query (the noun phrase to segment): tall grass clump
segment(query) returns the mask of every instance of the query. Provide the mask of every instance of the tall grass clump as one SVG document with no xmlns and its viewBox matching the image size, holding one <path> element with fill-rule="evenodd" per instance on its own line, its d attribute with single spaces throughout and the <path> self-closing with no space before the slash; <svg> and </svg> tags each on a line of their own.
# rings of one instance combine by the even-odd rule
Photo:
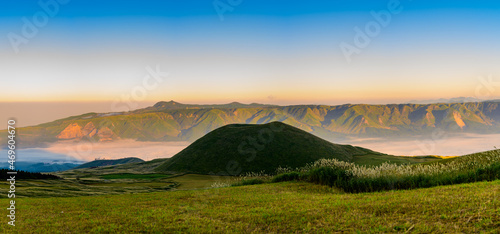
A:
<svg viewBox="0 0 500 234">
<path fill-rule="evenodd" d="M 407 165 L 400 165 L 388 163 L 384 163 L 378 166 L 365 166 L 334 159 L 321 159 L 304 167 L 295 169 L 283 168 L 278 168 L 278 175 L 271 180 L 274 182 L 300 180 L 337 187 L 342 189 L 347 192 L 369 192 L 400 189 L 407 189 L 422 188 L 445 185 L 500 179 L 500 150 L 495 150 L 486 152 L 468 155 L 426 164 Z"/>
<path fill-rule="evenodd" d="M 231 184 L 231 186 L 240 186 L 249 185 L 262 184 L 271 181 L 272 177 L 263 171 L 259 172 L 248 172 L 239 176 L 235 179 L 234 178 Z"/>
</svg>

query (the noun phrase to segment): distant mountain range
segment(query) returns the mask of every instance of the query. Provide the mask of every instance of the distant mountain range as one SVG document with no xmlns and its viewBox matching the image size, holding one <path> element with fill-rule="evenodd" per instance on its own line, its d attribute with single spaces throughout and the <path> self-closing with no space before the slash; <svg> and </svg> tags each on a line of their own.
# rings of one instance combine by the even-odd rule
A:
<svg viewBox="0 0 500 234">
<path fill-rule="evenodd" d="M 280 121 L 327 139 L 349 136 L 376 137 L 394 137 L 413 136 L 417 134 L 432 134 L 435 129 L 451 132 L 476 133 L 500 133 L 500 101 L 496 101 L 428 104 L 402 104 L 380 105 L 352 104 L 334 106 L 316 105 L 277 106 L 273 105 L 232 103 L 223 105 L 190 105 L 173 102 L 160 102 L 151 107 L 128 112 L 104 113 L 90 113 L 66 118 L 35 126 L 18 128 L 18 140 L 26 146 L 38 145 L 49 142 L 69 140 L 110 141 L 118 139 L 135 139 L 145 141 L 194 141 L 209 132 L 219 127 L 229 124 L 241 123 L 246 124 L 265 123 Z M 0 136 L 5 139 L 6 131 L 2 130 Z"/>
<path fill-rule="evenodd" d="M 144 162 L 144 160 L 138 158 L 132 157 L 128 158 L 116 159 L 108 159 L 110 160 L 104 159 L 100 159 L 96 160 L 86 163 L 80 165 L 74 168 L 75 169 L 89 168 L 93 168 L 107 166 L 124 164 L 129 163 L 133 163 Z"/>
<path fill-rule="evenodd" d="M 457 103 L 476 102 L 480 102 L 484 101 L 484 100 L 471 97 L 459 97 L 455 98 L 452 98 L 448 99 L 442 98 L 438 99 L 418 100 L 412 100 L 407 103 L 416 104 L 425 104 L 444 103 Z"/>
<path fill-rule="evenodd" d="M 20 161 L 22 162 L 16 162 L 15 165 L 17 170 L 19 170 L 31 172 L 52 172 L 63 171 L 75 168 L 82 164 L 72 163 L 54 163 L 32 162 L 24 162 Z M 1 162 L 0 164 L 0 168 L 4 169 L 8 169 L 10 164 L 7 162 Z"/>
<path fill-rule="evenodd" d="M 277 107 L 277 105 L 271 105 L 254 103 L 250 104 L 243 104 L 238 102 L 234 102 L 227 104 L 200 105 L 194 104 L 182 104 L 172 100 L 168 102 L 166 102 L 162 101 L 155 104 L 154 106 L 142 109 L 142 110 L 149 111 L 162 110 L 185 109 L 195 109 L 218 108 L 251 108 L 272 107 Z"/>
</svg>

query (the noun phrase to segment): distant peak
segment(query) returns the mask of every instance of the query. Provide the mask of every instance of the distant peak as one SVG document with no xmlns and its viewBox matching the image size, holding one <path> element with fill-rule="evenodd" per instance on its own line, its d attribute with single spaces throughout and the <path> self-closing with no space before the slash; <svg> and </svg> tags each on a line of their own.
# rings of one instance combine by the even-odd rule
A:
<svg viewBox="0 0 500 234">
<path fill-rule="evenodd" d="M 160 101 L 153 105 L 152 109 L 156 110 L 179 109 L 204 109 L 225 108 L 229 108 L 233 109 L 235 108 L 264 107 L 269 107 L 274 105 L 261 104 L 255 103 L 249 104 L 245 104 L 238 102 L 233 102 L 226 104 L 185 104 L 177 102 L 173 101 L 175 100 L 173 100 L 167 101 Z"/>
<path fill-rule="evenodd" d="M 173 101 L 174 100 L 171 100 L 167 102 L 166 101 L 162 101 L 158 102 L 154 105 L 155 107 L 169 105 L 181 105 L 181 103 Z"/>
</svg>

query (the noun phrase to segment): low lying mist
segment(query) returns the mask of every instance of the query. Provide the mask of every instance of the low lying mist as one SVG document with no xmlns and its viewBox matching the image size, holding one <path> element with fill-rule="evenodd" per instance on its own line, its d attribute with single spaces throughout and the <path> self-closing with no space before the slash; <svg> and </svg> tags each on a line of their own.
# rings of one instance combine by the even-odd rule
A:
<svg viewBox="0 0 500 234">
<path fill-rule="evenodd" d="M 87 161 L 91 161 L 97 158 L 114 159 L 129 157 L 136 157 L 147 161 L 159 158 L 167 158 L 171 157 L 189 145 L 189 142 L 144 142 L 132 140 L 118 140 L 120 141 L 106 142 L 97 142 L 93 143 L 89 142 L 59 142 L 51 144 L 46 148 L 40 148 L 40 149 L 54 154 L 65 155 L 78 160 Z"/>
<path fill-rule="evenodd" d="M 132 140 L 120 140 L 112 142 L 99 142 L 95 143 L 85 142 L 59 142 L 51 144 L 45 148 L 38 148 L 18 149 L 17 157 L 17 161 L 32 162 L 54 162 L 58 163 L 71 162 L 91 161 L 97 158 L 106 159 L 116 159 L 128 157 L 136 157 L 147 161 L 159 158 L 167 158 L 171 157 L 188 146 L 190 142 L 143 142 Z M 458 156 L 483 151 L 492 150 L 495 146 L 500 147 L 500 134 L 492 134 L 488 135 L 476 134 L 461 134 L 463 135 L 450 136 L 432 139 L 432 137 L 416 137 L 413 139 L 392 139 L 370 138 L 354 138 L 338 140 L 330 140 L 334 143 L 343 144 L 349 144 L 362 147 L 389 154 L 406 156 L 427 155 Z M 7 155 L 6 149 L 1 149 L 0 154 Z"/>
<path fill-rule="evenodd" d="M 80 164 L 88 160 L 81 160 L 62 153 L 57 153 L 48 151 L 42 148 L 27 148 L 25 149 L 16 149 L 16 162 L 28 162 L 59 163 L 73 163 Z M 0 155 L 4 155 L 8 155 L 7 149 L 0 149 Z M 1 162 L 2 163 L 7 162 L 7 156 L 5 156 L 6 160 Z"/>
<path fill-rule="evenodd" d="M 413 139 L 393 139 L 371 138 L 355 138 L 344 140 L 335 143 L 349 144 L 366 148 L 383 153 L 396 155 L 407 156 L 432 155 L 449 156 L 459 156 L 478 152 L 496 149 L 494 147 L 500 148 L 500 134 L 459 134 L 461 135 L 434 137 L 416 137 Z"/>
</svg>

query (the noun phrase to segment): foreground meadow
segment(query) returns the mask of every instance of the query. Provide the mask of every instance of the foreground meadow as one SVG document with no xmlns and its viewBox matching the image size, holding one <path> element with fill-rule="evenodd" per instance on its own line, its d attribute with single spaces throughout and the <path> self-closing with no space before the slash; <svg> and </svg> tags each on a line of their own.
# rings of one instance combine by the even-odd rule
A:
<svg viewBox="0 0 500 234">
<path fill-rule="evenodd" d="M 490 182 L 483 182 L 410 190 L 352 194 L 347 194 L 330 187 L 302 182 L 290 182 L 200 190 L 78 197 L 52 198 L 20 198 L 16 200 L 17 212 L 17 222 L 15 227 L 1 226 L 0 233 L 77 233 L 100 232 L 112 233 L 149 232 L 163 233 L 182 232 L 202 233 L 211 232 L 363 232 L 403 232 L 410 231 L 416 233 L 441 232 L 476 232 L 497 233 L 500 226 L 500 180 Z M 8 200 L 2 199 L 5 205 Z"/>
</svg>

